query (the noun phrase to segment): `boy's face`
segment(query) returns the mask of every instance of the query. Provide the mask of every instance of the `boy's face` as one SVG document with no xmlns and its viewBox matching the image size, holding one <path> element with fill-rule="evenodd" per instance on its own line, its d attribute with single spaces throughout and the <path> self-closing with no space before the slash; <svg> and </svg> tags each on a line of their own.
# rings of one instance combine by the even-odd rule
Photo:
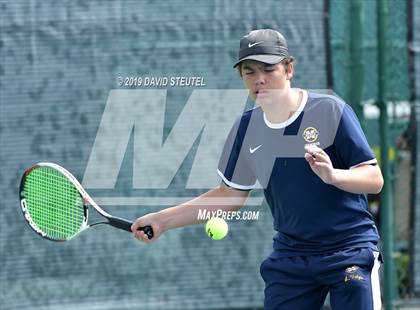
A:
<svg viewBox="0 0 420 310">
<path fill-rule="evenodd" d="M 293 64 L 289 64 L 287 69 L 282 63 L 272 65 L 252 60 L 245 60 L 241 65 L 242 78 L 246 87 L 249 91 L 251 98 L 258 103 L 262 104 L 266 103 L 267 104 L 271 102 L 278 102 L 290 88 L 290 81 L 293 76 Z"/>
</svg>

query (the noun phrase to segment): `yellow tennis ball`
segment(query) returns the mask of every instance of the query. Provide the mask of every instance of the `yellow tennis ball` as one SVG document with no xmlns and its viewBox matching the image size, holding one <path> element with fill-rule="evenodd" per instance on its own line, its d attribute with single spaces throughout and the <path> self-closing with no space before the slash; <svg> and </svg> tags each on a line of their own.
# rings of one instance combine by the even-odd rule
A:
<svg viewBox="0 0 420 310">
<path fill-rule="evenodd" d="M 206 225 L 205 229 L 208 236 L 214 240 L 220 240 L 222 239 L 227 235 L 228 231 L 228 225 L 225 220 L 221 218 L 213 217 L 206 224 Z"/>
</svg>

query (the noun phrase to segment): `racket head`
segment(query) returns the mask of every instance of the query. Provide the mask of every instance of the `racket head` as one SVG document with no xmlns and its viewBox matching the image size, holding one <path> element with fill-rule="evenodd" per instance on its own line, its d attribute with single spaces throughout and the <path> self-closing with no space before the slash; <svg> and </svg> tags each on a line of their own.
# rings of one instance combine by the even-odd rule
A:
<svg viewBox="0 0 420 310">
<path fill-rule="evenodd" d="M 19 194 L 21 208 L 24 216 L 30 227 L 39 235 L 49 240 L 56 241 L 65 241 L 69 240 L 88 227 L 87 223 L 88 217 L 88 208 L 82 195 L 83 190 L 81 186 L 70 172 L 58 165 L 51 163 L 39 163 L 25 170 L 21 180 Z"/>
</svg>

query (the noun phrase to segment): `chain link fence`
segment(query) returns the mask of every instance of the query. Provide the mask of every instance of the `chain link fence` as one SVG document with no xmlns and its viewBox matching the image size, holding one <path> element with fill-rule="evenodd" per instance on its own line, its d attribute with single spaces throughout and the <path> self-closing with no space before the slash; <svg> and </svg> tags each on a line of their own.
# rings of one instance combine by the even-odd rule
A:
<svg viewBox="0 0 420 310">
<path fill-rule="evenodd" d="M 413 199 L 418 196 L 418 160 L 415 146 L 419 119 L 412 116 L 420 79 L 419 62 L 419 36 L 416 30 L 420 27 L 419 0 L 408 1 L 386 0 L 389 8 L 386 29 L 386 69 L 385 67 L 387 85 L 384 97 L 388 104 L 389 118 L 389 139 L 390 147 L 389 154 L 392 164 L 393 206 L 395 218 L 393 230 L 395 234 L 395 258 L 398 298 L 396 304 L 399 308 L 410 309 L 420 309 L 420 303 L 418 299 L 420 271 L 420 253 L 418 233 L 419 229 L 419 200 Z M 363 63 L 363 89 L 361 102 L 351 102 L 356 110 L 361 103 L 364 118 L 362 122 L 369 141 L 377 156 L 380 160 L 380 143 L 378 117 L 379 112 L 375 105 L 378 90 L 377 19 L 377 1 L 361 1 L 363 23 L 361 32 Z M 351 91 L 350 71 L 355 64 L 350 61 L 351 25 L 358 20 L 351 15 L 356 1 L 347 1 L 329 0 L 331 63 L 334 90 L 345 98 Z M 371 210 L 380 226 L 380 218 L 379 214 L 380 198 L 373 195 L 370 199 Z"/>
</svg>

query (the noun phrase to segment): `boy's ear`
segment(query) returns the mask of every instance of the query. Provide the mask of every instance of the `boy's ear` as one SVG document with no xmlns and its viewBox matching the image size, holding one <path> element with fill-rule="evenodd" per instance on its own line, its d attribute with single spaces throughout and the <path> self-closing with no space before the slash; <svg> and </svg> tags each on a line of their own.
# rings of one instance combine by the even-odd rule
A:
<svg viewBox="0 0 420 310">
<path fill-rule="evenodd" d="M 286 70 L 286 76 L 288 80 L 291 80 L 293 78 L 294 70 L 293 62 L 292 62 L 288 64 Z"/>
</svg>

